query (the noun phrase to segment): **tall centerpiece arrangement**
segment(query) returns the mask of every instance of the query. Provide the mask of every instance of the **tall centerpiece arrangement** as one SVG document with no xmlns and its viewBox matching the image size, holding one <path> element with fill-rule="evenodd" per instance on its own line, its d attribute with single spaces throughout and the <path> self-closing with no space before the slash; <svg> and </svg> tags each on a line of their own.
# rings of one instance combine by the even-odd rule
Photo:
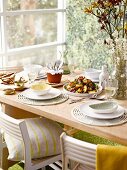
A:
<svg viewBox="0 0 127 170">
<path fill-rule="evenodd" d="M 127 94 L 126 89 L 127 91 L 126 82 L 126 69 L 127 49 L 127 0 L 93 0 L 89 5 L 85 7 L 84 12 L 88 14 L 94 15 L 97 18 L 100 25 L 100 29 L 104 31 L 108 36 L 108 38 L 104 40 L 104 43 L 109 45 L 110 48 L 112 52 L 114 68 L 115 68 L 115 77 L 118 81 L 118 88 L 116 92 L 116 96 L 114 96 L 118 99 L 125 99 L 127 96 Z"/>
</svg>

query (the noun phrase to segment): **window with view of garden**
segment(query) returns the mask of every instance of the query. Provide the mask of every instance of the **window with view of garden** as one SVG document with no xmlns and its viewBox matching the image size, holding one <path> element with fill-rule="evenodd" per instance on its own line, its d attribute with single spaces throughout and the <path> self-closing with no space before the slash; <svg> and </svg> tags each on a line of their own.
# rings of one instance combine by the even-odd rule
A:
<svg viewBox="0 0 127 170">
<path fill-rule="evenodd" d="M 84 13 L 84 7 L 89 4 L 92 0 L 52 0 L 1 0 L 0 3 L 0 43 L 0 67 L 5 66 L 13 66 L 24 65 L 30 63 L 34 63 L 38 64 L 45 65 L 47 61 L 55 60 L 58 55 L 60 55 L 59 51 L 61 51 L 64 47 L 65 51 L 64 56 L 69 64 L 73 61 L 76 67 L 83 68 L 83 69 L 88 67 L 101 68 L 102 65 L 106 63 L 110 65 L 112 61 L 111 62 L 111 57 L 106 46 L 103 44 L 105 35 L 103 31 L 100 31 L 100 26 L 97 21 L 97 18 L 93 16 Z M 66 29 L 65 26 L 65 11 L 66 13 Z M 66 4 L 66 11 L 65 8 L 65 2 Z M 65 45 L 65 40 L 66 42 L 66 48 Z"/>
<path fill-rule="evenodd" d="M 44 65 L 47 60 L 55 60 L 57 56 L 58 49 L 62 49 L 65 43 L 64 36 L 64 32 L 63 28 L 64 28 L 65 4 L 65 0 L 0 0 L 0 20 L 1 22 L 0 27 L 1 39 L 0 43 L 1 47 L 0 54 L 1 63 L 0 66 L 15 66 L 22 65 L 30 63 L 34 63 Z"/>
</svg>

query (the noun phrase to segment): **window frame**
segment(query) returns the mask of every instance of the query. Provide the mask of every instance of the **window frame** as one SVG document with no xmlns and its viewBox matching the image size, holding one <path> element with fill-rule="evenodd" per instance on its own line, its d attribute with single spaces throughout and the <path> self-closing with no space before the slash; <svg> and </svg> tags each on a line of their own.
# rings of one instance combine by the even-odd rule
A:
<svg viewBox="0 0 127 170">
<path fill-rule="evenodd" d="M 8 56 L 24 53 L 28 53 L 32 50 L 33 52 L 40 49 L 44 48 L 53 47 L 57 47 L 57 58 L 59 58 L 59 54 L 58 54 L 60 51 L 63 52 L 65 44 L 65 22 L 66 4 L 65 0 L 58 0 L 58 8 L 48 9 L 43 9 L 25 10 L 8 11 L 7 12 L 6 7 L 7 0 L 1 0 L 1 8 L 0 15 L 1 23 L 0 21 L 1 26 L 0 31 L 1 37 L 0 35 L 1 41 L 0 62 L 2 63 L 0 67 L 5 67 L 7 66 Z M 7 31 L 6 18 L 9 16 L 14 16 L 34 14 L 44 14 L 46 13 L 54 13 L 58 14 L 57 21 L 57 40 L 56 42 L 52 42 L 41 44 L 33 45 L 17 48 L 9 49 L 7 46 Z"/>
</svg>

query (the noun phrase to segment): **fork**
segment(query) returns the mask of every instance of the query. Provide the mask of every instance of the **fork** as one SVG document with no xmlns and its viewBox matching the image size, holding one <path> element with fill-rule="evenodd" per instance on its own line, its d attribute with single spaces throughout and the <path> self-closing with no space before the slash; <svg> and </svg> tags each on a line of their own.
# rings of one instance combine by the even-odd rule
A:
<svg viewBox="0 0 127 170">
<path fill-rule="evenodd" d="M 72 99 L 69 104 L 71 104 L 79 102 L 87 98 L 85 97 L 78 99 Z M 105 98 L 96 98 L 99 96 L 97 94 L 93 94 L 90 98 L 89 96 L 89 99 L 94 99 L 101 100 L 105 100 Z"/>
<path fill-rule="evenodd" d="M 69 103 L 69 104 L 73 104 L 74 103 L 79 102 L 86 98 L 87 97 L 82 97 L 84 98 L 76 99 L 72 99 Z"/>
<path fill-rule="evenodd" d="M 86 99 L 86 97 L 82 97 L 84 98 L 76 99 L 72 99 L 69 104 L 71 104 L 82 101 L 84 99 Z M 97 94 L 95 94 L 90 97 L 91 99 L 95 99 L 97 96 Z"/>
</svg>

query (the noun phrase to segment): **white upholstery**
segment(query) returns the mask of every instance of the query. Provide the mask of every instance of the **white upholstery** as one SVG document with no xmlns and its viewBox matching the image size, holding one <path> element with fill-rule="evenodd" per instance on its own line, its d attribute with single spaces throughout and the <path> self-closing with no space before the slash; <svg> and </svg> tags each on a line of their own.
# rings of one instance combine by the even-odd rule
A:
<svg viewBox="0 0 127 170">
<path fill-rule="evenodd" d="M 24 147 L 24 154 L 25 170 L 36 170 L 38 169 L 46 166 L 53 163 L 54 162 L 61 160 L 61 154 L 56 155 L 54 156 L 46 157 L 42 159 L 36 159 L 32 160 L 31 155 L 31 147 L 30 139 L 26 123 L 25 122 L 25 121 L 18 120 L 11 117 L 2 112 L 0 112 L 0 129 L 1 127 L 3 131 L 9 135 L 12 136 L 17 139 L 21 141 L 23 141 Z"/>
<path fill-rule="evenodd" d="M 96 151 L 97 145 L 92 144 L 82 141 L 79 140 L 72 137 L 68 136 L 64 133 L 63 132 L 60 138 L 61 138 L 61 144 L 62 156 L 63 170 L 67 170 L 72 169 L 68 167 L 68 161 L 71 160 L 78 162 L 73 170 L 95 170 Z"/>
<path fill-rule="evenodd" d="M 25 119 L 26 127 L 27 125 L 28 134 L 30 139 L 31 147 L 31 157 L 32 159 L 45 157 L 48 156 L 56 155 L 61 153 L 60 146 L 60 135 L 62 134 L 63 130 L 61 126 L 57 123 L 46 118 L 42 117 L 37 117 L 39 118 L 33 118 Z M 19 161 L 24 159 L 24 150 L 23 141 L 17 139 L 11 135 L 6 132 L 4 135 L 4 136 L 9 152 L 8 160 L 9 159 L 16 161 Z M 21 121 L 23 121 L 22 119 Z"/>
</svg>

